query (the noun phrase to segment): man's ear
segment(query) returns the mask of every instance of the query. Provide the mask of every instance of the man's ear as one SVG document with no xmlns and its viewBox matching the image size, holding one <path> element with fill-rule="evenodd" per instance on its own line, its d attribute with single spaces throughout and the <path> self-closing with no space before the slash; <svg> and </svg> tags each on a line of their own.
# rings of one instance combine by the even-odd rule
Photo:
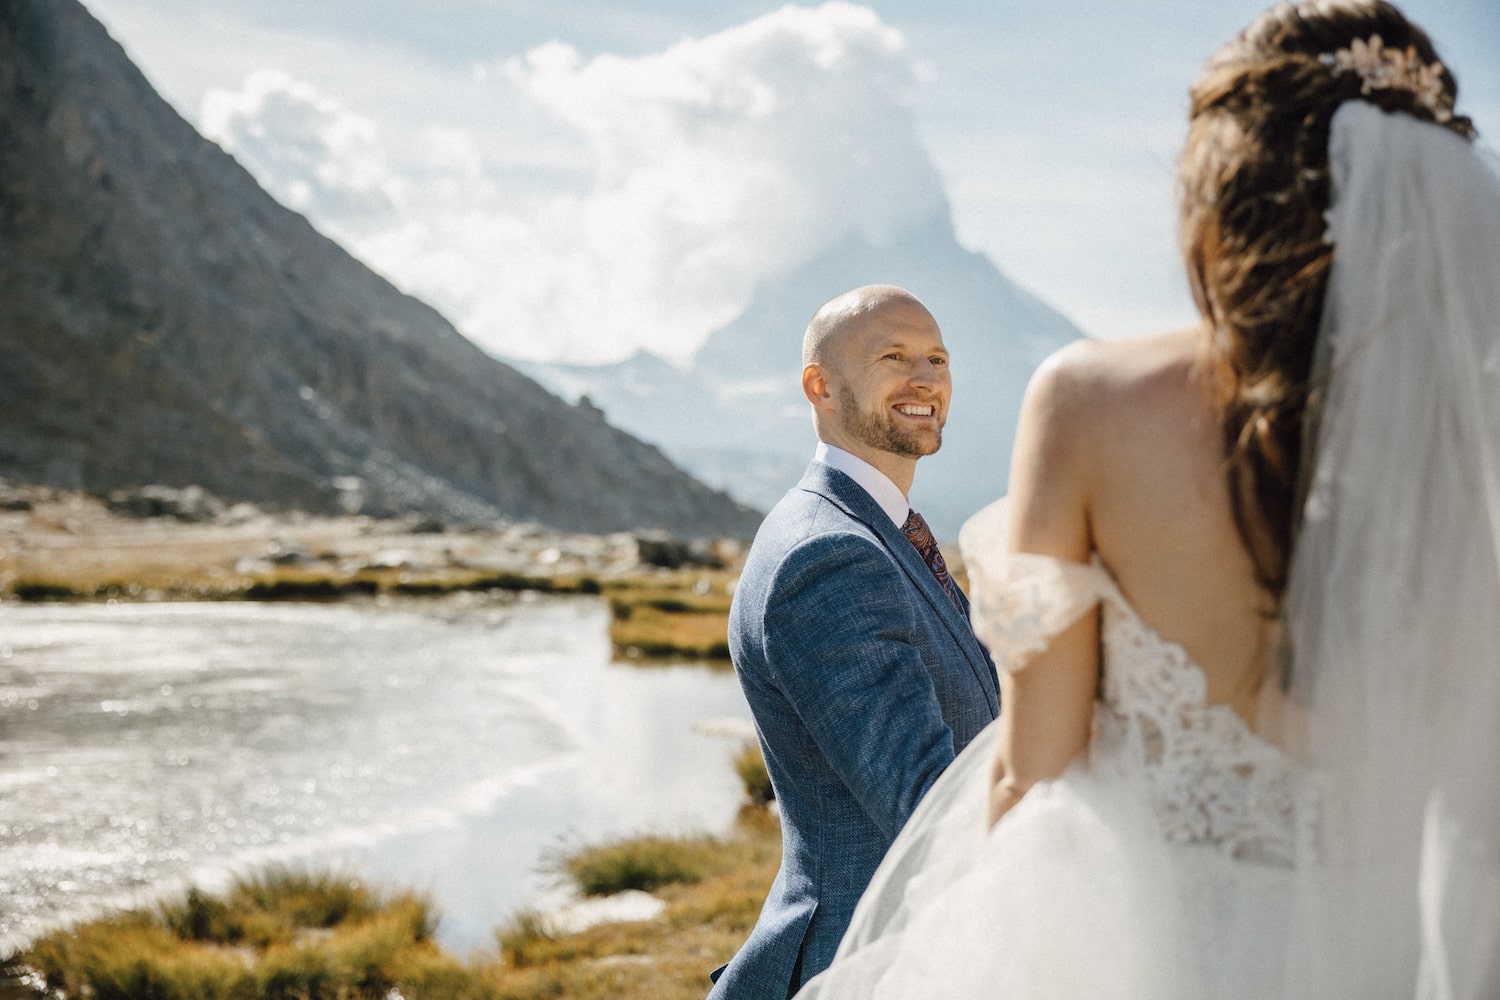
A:
<svg viewBox="0 0 1500 1000">
<path fill-rule="evenodd" d="M 821 364 L 815 362 L 806 365 L 803 370 L 802 377 L 802 385 L 805 397 L 812 403 L 815 408 L 823 408 L 831 402 L 832 395 L 828 377 Z"/>
</svg>

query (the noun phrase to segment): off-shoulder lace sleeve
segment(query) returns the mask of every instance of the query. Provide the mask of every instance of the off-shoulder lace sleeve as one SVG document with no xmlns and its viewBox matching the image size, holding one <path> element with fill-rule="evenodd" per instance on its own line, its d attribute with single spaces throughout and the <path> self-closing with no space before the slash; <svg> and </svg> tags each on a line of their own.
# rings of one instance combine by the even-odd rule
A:
<svg viewBox="0 0 1500 1000">
<path fill-rule="evenodd" d="M 976 634 L 990 651 L 1000 669 L 1012 672 L 1023 668 L 1060 632 L 1097 604 L 1111 584 L 1107 572 L 1097 564 L 1079 564 L 1048 556 L 1007 551 L 1007 502 L 1002 498 L 974 515 L 960 530 L 960 548 L 968 575 L 972 623 Z"/>
</svg>

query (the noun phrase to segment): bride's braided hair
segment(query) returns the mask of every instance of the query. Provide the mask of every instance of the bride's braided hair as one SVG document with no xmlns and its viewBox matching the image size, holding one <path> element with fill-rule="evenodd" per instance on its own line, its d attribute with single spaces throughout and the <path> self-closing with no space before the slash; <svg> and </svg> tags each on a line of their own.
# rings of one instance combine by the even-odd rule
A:
<svg viewBox="0 0 1500 1000">
<path fill-rule="evenodd" d="M 1440 63 L 1427 35 L 1384 0 L 1307 0 L 1272 7 L 1212 57 L 1191 88 L 1190 130 L 1180 166 L 1181 204 L 1180 238 L 1195 299 L 1213 334 L 1209 351 L 1236 525 L 1262 583 L 1278 600 L 1285 588 L 1311 364 L 1334 249 L 1323 241 L 1330 196 L 1328 145 L 1331 118 L 1340 104 L 1353 98 L 1443 124 L 1469 138 L 1474 134 L 1469 119 L 1450 114 L 1458 84 Z M 1360 73 L 1335 65 L 1334 53 L 1370 44 L 1378 36 L 1386 51 L 1412 54 L 1433 80 L 1430 93 L 1382 84 L 1372 89 Z"/>
</svg>

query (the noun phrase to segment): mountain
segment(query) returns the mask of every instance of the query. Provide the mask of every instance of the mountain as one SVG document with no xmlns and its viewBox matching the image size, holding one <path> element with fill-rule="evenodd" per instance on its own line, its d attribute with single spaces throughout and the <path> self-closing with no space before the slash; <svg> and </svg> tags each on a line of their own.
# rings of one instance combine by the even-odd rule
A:
<svg viewBox="0 0 1500 1000">
<path fill-rule="evenodd" d="M 567 403 L 473 345 L 430 307 L 400 292 L 266 194 L 230 156 L 200 136 L 157 95 L 119 47 L 76 0 L 0 0 L 0 478 L 101 492 L 152 483 L 200 486 L 222 497 L 319 512 L 425 513 L 449 520 L 526 519 L 580 532 L 662 527 L 682 536 L 749 535 L 759 514 L 689 477 L 655 448 L 609 425 L 595 407 Z"/>
<path fill-rule="evenodd" d="M 965 517 L 1005 492 L 1012 440 L 1024 387 L 1039 362 L 1061 345 L 1085 335 L 1069 320 L 1001 274 L 987 257 L 960 247 L 946 212 L 877 246 L 860 235 L 851 235 L 779 278 L 761 286 L 740 316 L 711 335 L 686 365 L 678 367 L 644 352 L 617 364 L 598 366 L 519 364 L 522 369 L 564 395 L 600 406 L 611 420 L 652 442 L 705 481 L 757 506 L 768 507 L 797 481 L 815 446 L 809 409 L 800 389 L 801 333 L 818 306 L 838 293 L 863 284 L 891 282 L 911 290 L 934 312 L 951 355 L 954 392 L 942 450 L 919 463 L 911 500 L 943 538 L 953 538 Z"/>
</svg>

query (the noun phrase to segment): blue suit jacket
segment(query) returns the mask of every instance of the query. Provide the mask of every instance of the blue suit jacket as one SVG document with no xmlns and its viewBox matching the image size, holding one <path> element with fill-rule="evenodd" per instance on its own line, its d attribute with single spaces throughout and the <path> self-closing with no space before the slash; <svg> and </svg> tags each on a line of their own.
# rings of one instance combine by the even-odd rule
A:
<svg viewBox="0 0 1500 1000">
<path fill-rule="evenodd" d="M 847 475 L 814 461 L 799 484 L 778 503 L 760 527 L 736 590 L 730 615 L 729 644 L 738 677 L 750 705 L 780 809 L 783 832 L 782 864 L 749 940 L 717 977 L 710 1000 L 780 1000 L 830 964 L 856 903 L 897 833 L 931 785 L 964 746 L 999 713 L 995 667 L 969 627 L 966 601 L 957 609 L 906 537 L 868 494 Z"/>
</svg>

